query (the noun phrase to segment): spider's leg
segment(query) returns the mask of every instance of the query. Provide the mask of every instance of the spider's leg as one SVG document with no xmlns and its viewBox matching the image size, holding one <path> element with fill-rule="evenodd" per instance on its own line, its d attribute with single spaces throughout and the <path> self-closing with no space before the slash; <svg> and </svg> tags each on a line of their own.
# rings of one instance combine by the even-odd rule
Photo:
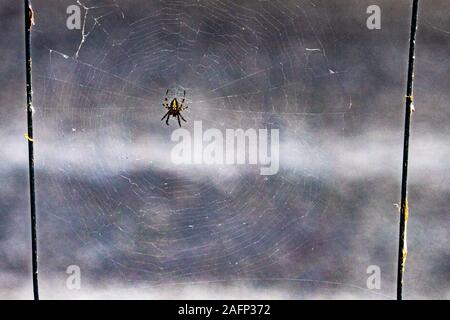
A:
<svg viewBox="0 0 450 320">
<path fill-rule="evenodd" d="M 184 122 L 187 122 L 181 114 L 179 114 L 179 115 Z"/>
<path fill-rule="evenodd" d="M 165 103 L 168 104 L 168 95 L 167 97 L 169 90 L 168 88 L 165 95 Z"/>
<path fill-rule="evenodd" d="M 169 125 L 170 114 L 168 114 L 168 116 L 166 120 L 166 125 Z"/>
<path fill-rule="evenodd" d="M 160 121 L 162 121 L 167 117 L 169 116 L 169 112 L 167 112 L 163 117 L 163 119 L 162 117 Z"/>
<path fill-rule="evenodd" d="M 181 127 L 180 115 L 178 113 L 177 118 L 178 122 L 180 127 Z"/>
<path fill-rule="evenodd" d="M 184 104 L 186 96 L 186 91 L 184 90 L 183 98 L 180 103 L 180 109 L 183 110 L 184 108 Z"/>
</svg>

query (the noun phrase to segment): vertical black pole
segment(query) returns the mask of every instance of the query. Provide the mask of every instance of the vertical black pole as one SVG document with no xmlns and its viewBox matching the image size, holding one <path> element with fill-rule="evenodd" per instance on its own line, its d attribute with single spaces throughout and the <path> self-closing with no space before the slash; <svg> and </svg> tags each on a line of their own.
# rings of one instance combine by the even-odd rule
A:
<svg viewBox="0 0 450 320">
<path fill-rule="evenodd" d="M 408 183 L 407 185 L 408 171 L 409 145 L 411 119 L 411 115 L 414 110 L 413 101 L 414 64 L 415 60 L 415 46 L 418 15 L 418 8 L 419 0 L 413 0 L 409 49 L 408 72 L 407 82 L 406 97 L 405 124 L 404 133 L 403 165 L 402 172 L 401 199 L 399 241 L 398 266 L 397 285 L 397 300 L 402 300 L 403 280 L 407 251 L 407 241 L 406 237 L 407 231 L 407 223 L 409 211 L 408 204 Z"/>
<path fill-rule="evenodd" d="M 32 253 L 32 274 L 33 286 L 34 300 L 39 300 L 38 279 L 38 267 L 37 244 L 36 208 L 35 199 L 35 186 L 34 163 L 34 155 L 33 124 L 32 85 L 32 69 L 31 46 L 31 30 L 33 23 L 33 11 L 31 5 L 30 0 L 24 0 L 25 9 L 24 13 L 25 17 L 25 41 L 26 63 L 26 83 L 27 105 L 27 117 L 28 133 L 27 133 L 29 157 L 29 172 L 30 194 L 31 231 Z"/>
</svg>

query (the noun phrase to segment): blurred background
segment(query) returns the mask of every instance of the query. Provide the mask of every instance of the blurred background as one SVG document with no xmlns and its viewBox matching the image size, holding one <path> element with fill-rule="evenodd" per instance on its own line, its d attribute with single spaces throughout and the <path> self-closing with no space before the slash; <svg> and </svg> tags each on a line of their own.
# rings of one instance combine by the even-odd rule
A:
<svg viewBox="0 0 450 320">
<path fill-rule="evenodd" d="M 111 298 L 188 299 L 198 298 L 249 299 L 395 299 L 398 233 L 404 106 L 411 1 L 304 0 L 276 1 L 220 1 L 33 0 L 36 22 L 32 33 L 36 170 L 40 292 L 43 299 Z M 450 2 L 442 0 L 430 0 L 421 2 L 416 56 L 415 109 L 411 141 L 408 252 L 404 291 L 405 299 L 450 299 L 449 209 L 450 175 L 448 134 L 449 126 L 449 73 Z M 0 4 L 1 29 L 0 112 L 0 299 L 32 299 L 31 260 L 26 127 L 24 60 L 23 6 L 20 1 L 5 1 Z M 278 129 L 280 133 L 280 169 L 277 175 L 261 176 L 256 166 L 172 165 L 170 158 L 175 120 L 169 127 L 159 121 L 165 112 L 162 104 L 167 88 L 187 90 L 186 130 L 193 131 L 193 121 L 202 121 L 204 129 Z M 369 30 L 366 25 L 368 6 L 375 4 L 381 8 L 381 30 Z M 78 291 L 67 288 L 68 266 L 79 266 L 82 285 Z M 67 8 L 74 4 L 80 9 L 81 29 L 67 28 Z M 367 288 L 368 266 L 379 266 L 381 274 L 381 289 Z"/>
</svg>

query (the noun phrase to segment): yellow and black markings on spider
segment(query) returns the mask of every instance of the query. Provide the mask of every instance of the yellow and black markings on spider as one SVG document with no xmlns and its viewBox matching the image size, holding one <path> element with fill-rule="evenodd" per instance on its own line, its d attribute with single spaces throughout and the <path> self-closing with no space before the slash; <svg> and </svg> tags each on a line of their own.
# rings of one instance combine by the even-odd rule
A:
<svg viewBox="0 0 450 320">
<path fill-rule="evenodd" d="M 167 89 L 163 106 L 167 109 L 167 113 L 165 114 L 161 120 L 162 122 L 165 118 L 166 120 L 166 124 L 169 125 L 169 122 L 170 116 L 177 118 L 179 126 L 181 127 L 181 119 L 185 122 L 187 122 L 181 114 L 182 111 L 188 109 L 188 107 L 184 105 L 186 97 L 186 92 L 184 89 L 183 97 L 181 101 L 179 101 L 176 97 L 172 99 L 170 103 L 168 97 L 169 89 Z"/>
<path fill-rule="evenodd" d="M 28 20 L 26 22 L 27 24 L 27 28 L 31 30 L 32 26 L 35 25 L 35 17 L 33 9 L 31 5 L 31 3 L 28 7 Z"/>
<path fill-rule="evenodd" d="M 407 96 L 405 97 L 407 102 L 407 104 L 408 102 L 410 106 L 410 110 L 412 113 L 415 112 L 414 101 L 413 96 Z"/>
<path fill-rule="evenodd" d="M 24 134 L 25 139 L 26 139 L 31 142 L 34 142 L 34 139 L 30 137 L 29 136 L 28 134 Z"/>
<path fill-rule="evenodd" d="M 405 246 L 402 251 L 401 254 L 401 267 L 402 273 L 404 273 L 405 265 L 408 252 L 407 247 L 406 236 L 407 238 L 407 225 L 409 217 L 409 209 L 408 198 L 406 198 L 405 201 L 403 212 L 405 220 L 405 232 L 403 236 L 405 241 Z M 401 206 L 399 204 L 395 203 L 394 204 L 400 214 L 402 214 Z"/>
<path fill-rule="evenodd" d="M 401 253 L 401 268 L 403 274 L 405 270 L 405 265 L 407 257 L 408 252 L 407 245 L 406 236 L 407 238 L 407 226 L 409 215 L 409 209 L 408 200 L 406 197 L 404 206 L 403 211 L 405 222 L 405 231 L 403 237 L 404 237 L 405 245 Z"/>
</svg>

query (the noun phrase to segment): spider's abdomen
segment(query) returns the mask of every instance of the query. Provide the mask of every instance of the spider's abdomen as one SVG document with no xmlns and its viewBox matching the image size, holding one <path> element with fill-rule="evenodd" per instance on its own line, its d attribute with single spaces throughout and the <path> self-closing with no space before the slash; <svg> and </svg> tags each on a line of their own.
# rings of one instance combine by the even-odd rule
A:
<svg viewBox="0 0 450 320">
<path fill-rule="evenodd" d="M 170 105 L 171 109 L 176 110 L 178 109 L 179 105 L 179 104 L 176 98 L 174 98 L 171 103 Z"/>
</svg>

